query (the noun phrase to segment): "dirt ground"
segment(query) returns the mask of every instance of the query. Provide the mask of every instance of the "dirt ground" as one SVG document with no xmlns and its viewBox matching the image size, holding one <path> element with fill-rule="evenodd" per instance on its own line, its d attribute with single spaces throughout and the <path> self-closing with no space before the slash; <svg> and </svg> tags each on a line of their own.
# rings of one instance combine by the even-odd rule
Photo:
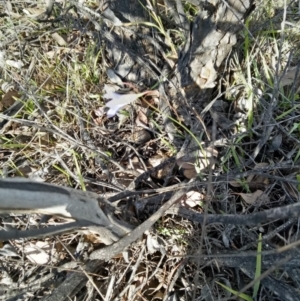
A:
<svg viewBox="0 0 300 301">
<path fill-rule="evenodd" d="M 291 301 L 300 300 L 299 205 L 300 179 L 300 97 L 300 10 L 299 1 L 181 0 L 102 1 L 48 0 L 22 1 L 0 1 L 0 274 L 0 300 L 52 301 L 75 300 L 165 301 L 186 300 L 270 300 Z"/>
</svg>

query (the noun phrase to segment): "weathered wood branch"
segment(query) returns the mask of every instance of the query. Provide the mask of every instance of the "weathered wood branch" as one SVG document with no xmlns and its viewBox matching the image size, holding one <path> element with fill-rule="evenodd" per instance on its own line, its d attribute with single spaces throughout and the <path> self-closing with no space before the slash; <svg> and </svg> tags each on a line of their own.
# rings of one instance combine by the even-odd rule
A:
<svg viewBox="0 0 300 301">
<path fill-rule="evenodd" d="M 102 249 L 94 251 L 90 256 L 90 259 L 95 259 L 108 260 L 125 250 L 131 243 L 135 242 L 138 238 L 161 218 L 169 208 L 170 208 L 181 198 L 185 195 L 189 188 L 183 188 L 175 193 L 168 201 L 164 204 L 149 218 L 139 226 L 132 231 L 117 242 L 112 245 Z"/>
<path fill-rule="evenodd" d="M 90 192 L 84 192 L 70 188 L 31 181 L 27 179 L 11 178 L 13 179 L 0 179 L 0 213 L 15 213 L 30 214 L 34 213 L 39 214 L 54 215 L 78 221 L 80 223 L 74 224 L 74 228 L 85 227 L 89 224 L 98 226 L 97 231 L 104 243 L 110 244 L 131 231 L 122 223 L 118 223 L 116 219 L 111 218 L 114 207 L 98 194 Z M 53 228 L 55 234 L 57 234 L 58 229 Z"/>
</svg>

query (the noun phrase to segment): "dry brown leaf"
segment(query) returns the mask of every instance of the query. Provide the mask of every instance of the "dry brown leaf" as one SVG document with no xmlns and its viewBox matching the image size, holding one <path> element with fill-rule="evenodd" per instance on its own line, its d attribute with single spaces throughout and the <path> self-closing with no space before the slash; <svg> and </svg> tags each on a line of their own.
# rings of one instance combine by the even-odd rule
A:
<svg viewBox="0 0 300 301">
<path fill-rule="evenodd" d="M 163 300 L 164 294 L 160 291 L 159 291 L 154 294 L 156 295 L 154 295 L 152 300 L 154 301 L 157 300 Z"/>
<path fill-rule="evenodd" d="M 81 60 L 82 60 L 82 51 L 73 48 L 63 47 L 62 47 L 59 46 L 54 49 L 56 50 L 52 50 L 45 53 L 45 54 L 49 59 L 53 59 L 58 57 L 66 53 L 76 53 L 78 55 L 78 59 Z"/>
<path fill-rule="evenodd" d="M 229 184 L 232 186 L 238 188 L 243 186 L 239 183 L 241 182 L 235 181 L 229 181 Z"/>
<path fill-rule="evenodd" d="M 150 140 L 151 140 L 151 134 L 146 130 L 142 128 L 138 128 L 136 127 L 133 132 L 128 134 L 123 137 L 126 140 L 130 142 L 138 145 L 143 144 Z"/>
<path fill-rule="evenodd" d="M 190 179 L 194 178 L 205 169 L 210 166 L 214 167 L 214 158 L 212 158 L 218 156 L 218 152 L 214 149 L 210 147 L 206 148 L 179 158 L 176 162 L 179 168 L 183 170 L 183 173 L 186 178 Z"/>
<path fill-rule="evenodd" d="M 31 167 L 28 165 L 20 167 L 19 167 L 17 171 L 20 175 L 20 176 L 27 177 L 28 177 L 28 176 L 32 171 Z"/>
<path fill-rule="evenodd" d="M 140 109 L 137 114 L 136 121 L 136 125 L 139 126 L 143 126 L 148 125 L 148 119 L 146 115 L 143 111 L 144 110 Z"/>
<path fill-rule="evenodd" d="M 171 163 L 165 166 L 161 169 L 156 172 L 154 172 L 150 175 L 154 178 L 158 179 L 162 179 L 169 175 L 172 171 L 173 167 L 173 163 Z M 168 158 L 168 157 L 162 154 L 158 154 L 149 158 L 148 161 L 151 165 L 153 167 L 155 167 L 161 164 L 165 160 Z"/>
<path fill-rule="evenodd" d="M 261 188 L 261 189 L 265 187 L 265 186 L 269 184 L 269 180 L 266 176 L 262 175 L 249 175 L 246 180 L 249 185 L 249 187 L 253 189 L 257 188 L 257 189 Z M 269 164 L 265 162 L 262 162 L 255 165 L 254 170 L 255 170 L 269 166 Z"/>
<path fill-rule="evenodd" d="M 95 124 L 99 125 L 103 125 L 104 121 L 106 118 L 105 111 L 105 107 L 100 107 L 96 109 L 91 112 L 91 117 L 92 117 Z"/>
<path fill-rule="evenodd" d="M 281 87 L 284 87 L 288 85 L 292 85 L 295 81 L 296 83 L 296 88 L 297 86 L 299 91 L 300 77 L 300 73 L 299 66 L 296 66 L 294 67 L 287 68 L 286 72 L 280 75 L 281 79 L 280 83 L 279 83 Z"/>
<path fill-rule="evenodd" d="M 151 174 L 151 176 L 157 179 L 162 179 L 170 175 L 172 171 L 173 165 L 173 163 L 170 163 L 160 170 L 156 172 Z"/>
<path fill-rule="evenodd" d="M 250 188 L 255 189 L 262 190 L 260 189 L 265 188 L 265 186 L 269 184 L 269 180 L 266 176 L 262 175 L 257 175 L 253 174 L 255 175 L 249 175 L 246 180 L 246 183 Z M 240 181 L 232 180 L 234 181 L 230 181 L 229 184 L 234 187 L 238 188 L 243 186 Z M 257 169 L 269 166 L 269 164 L 264 162 L 260 163 L 258 163 L 254 168 L 254 169 L 258 170 Z"/>
<path fill-rule="evenodd" d="M 90 234 L 86 234 L 84 238 L 85 241 L 88 242 L 93 243 L 91 244 L 96 244 L 101 243 L 101 241 L 98 236 L 92 233 L 88 233 Z"/>
<path fill-rule="evenodd" d="M 266 203 L 269 202 L 269 198 L 262 190 L 258 190 L 253 193 L 241 193 L 239 194 L 247 204 L 253 204 L 259 201 L 260 202 Z"/>
<path fill-rule="evenodd" d="M 186 156 L 185 158 L 181 158 L 176 161 L 178 162 L 176 162 L 180 169 L 186 170 L 195 169 L 195 158 L 190 158 L 189 160 Z M 188 161 L 185 161 L 186 160 Z"/>
<path fill-rule="evenodd" d="M 197 174 L 197 173 L 195 169 L 186 169 L 183 171 L 183 175 L 188 179 L 191 179 L 196 178 Z"/>
<path fill-rule="evenodd" d="M 148 161 L 151 165 L 153 167 L 155 167 L 161 164 L 166 158 L 166 157 L 161 154 L 156 154 L 158 155 L 155 155 L 149 158 Z"/>
<path fill-rule="evenodd" d="M 13 90 L 9 91 L 2 97 L 1 103 L 4 109 L 6 109 L 13 105 L 15 103 L 16 99 L 21 97 L 21 96 L 17 91 Z"/>
</svg>

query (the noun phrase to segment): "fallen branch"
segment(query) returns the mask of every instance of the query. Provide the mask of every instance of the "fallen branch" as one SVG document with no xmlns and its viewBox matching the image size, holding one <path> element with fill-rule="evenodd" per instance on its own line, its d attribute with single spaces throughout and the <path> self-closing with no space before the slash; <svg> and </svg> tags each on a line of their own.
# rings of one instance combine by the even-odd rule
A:
<svg viewBox="0 0 300 301">
<path fill-rule="evenodd" d="M 185 195 L 189 188 L 185 188 L 178 191 L 164 204 L 149 218 L 139 226 L 132 231 L 117 242 L 110 246 L 95 251 L 90 255 L 90 259 L 94 259 L 109 260 L 113 257 L 122 252 L 133 242 L 137 240 L 147 230 L 160 218 L 164 215 L 166 211 L 174 205 L 179 199 Z"/>
<path fill-rule="evenodd" d="M 132 229 L 130 227 L 126 227 L 124 223 L 119 224 L 117 220 L 110 218 L 115 207 L 97 194 L 90 192 L 85 192 L 65 187 L 36 182 L 20 178 L 14 178 L 10 179 L 0 179 L 0 213 L 42 214 L 59 216 L 78 221 L 70 224 L 75 228 L 86 227 L 89 225 L 97 226 L 97 233 L 105 244 L 110 244 L 122 237 Z M 46 230 L 46 235 L 61 233 L 58 227 L 52 227 L 52 232 Z M 70 225 L 64 225 L 60 228 L 66 232 L 71 230 Z M 0 232 L 0 239 L 9 238 L 7 233 L 2 235 L 2 237 Z M 15 230 L 10 234 L 15 235 Z M 22 237 L 20 233 L 19 237 Z"/>
<path fill-rule="evenodd" d="M 295 204 L 284 206 L 266 210 L 256 213 L 244 215 L 242 214 L 208 214 L 205 216 L 206 224 L 218 223 L 221 224 L 244 225 L 244 226 L 251 225 L 256 225 L 271 221 L 278 220 L 276 219 L 296 218 L 300 217 L 300 203 L 295 203 Z M 193 211 L 182 207 L 177 206 L 169 209 L 166 213 L 178 215 L 196 223 L 203 223 L 204 218 L 204 214 Z"/>
</svg>

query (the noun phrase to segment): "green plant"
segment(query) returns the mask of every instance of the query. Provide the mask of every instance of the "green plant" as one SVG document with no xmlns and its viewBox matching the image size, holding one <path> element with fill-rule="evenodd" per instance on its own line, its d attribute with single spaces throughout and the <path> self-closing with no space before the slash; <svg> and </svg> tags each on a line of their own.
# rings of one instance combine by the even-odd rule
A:
<svg viewBox="0 0 300 301">
<path fill-rule="evenodd" d="M 261 233 L 259 234 L 257 250 L 256 263 L 255 276 L 254 281 L 253 292 L 252 297 L 244 293 L 241 293 L 219 282 L 215 282 L 219 285 L 235 296 L 247 301 L 253 301 L 257 296 L 260 285 L 260 280 L 262 265 L 262 258 L 261 254 L 262 250 L 262 237 Z"/>
</svg>

